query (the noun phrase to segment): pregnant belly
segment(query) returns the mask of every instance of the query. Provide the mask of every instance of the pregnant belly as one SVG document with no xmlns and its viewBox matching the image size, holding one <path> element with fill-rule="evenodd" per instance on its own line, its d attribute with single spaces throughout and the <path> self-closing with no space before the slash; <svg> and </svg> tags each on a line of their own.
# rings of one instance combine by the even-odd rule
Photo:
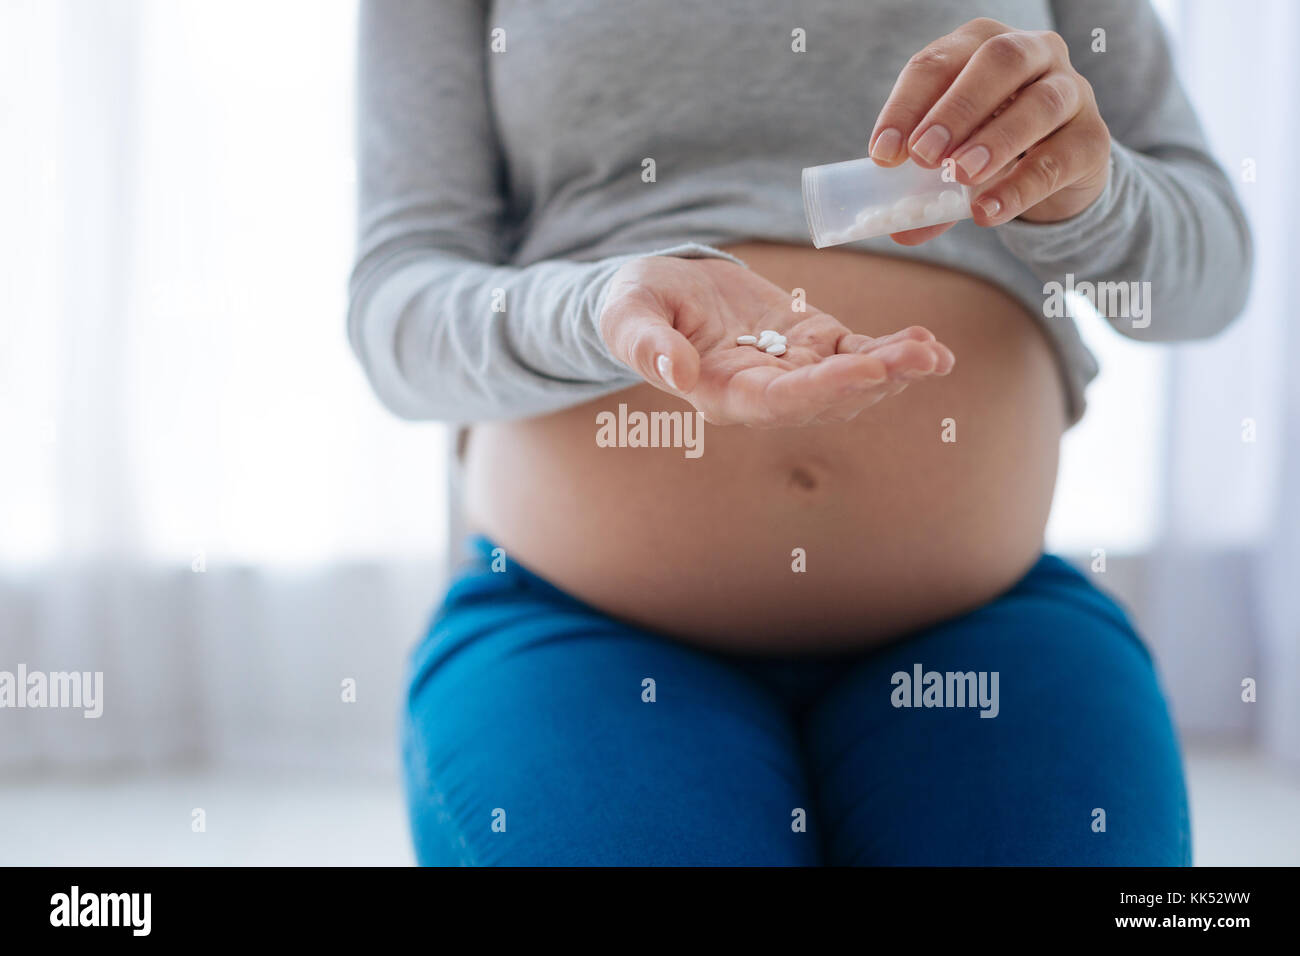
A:
<svg viewBox="0 0 1300 956">
<path fill-rule="evenodd" d="M 1032 317 L 1013 299 L 981 280 L 930 265 L 849 251 L 748 244 L 730 249 L 761 274 L 785 288 L 803 288 L 809 300 L 861 333 L 882 334 L 913 324 L 925 325 L 953 349 L 958 362 L 950 377 L 913 386 L 844 424 L 769 431 L 704 425 L 699 447 L 610 447 L 597 433 L 622 416 L 635 427 L 635 412 L 690 411 L 689 405 L 648 386 L 639 386 L 539 419 L 474 427 L 466 454 L 466 514 L 469 525 L 495 539 L 513 559 L 605 612 L 680 640 L 735 651 L 819 651 L 879 643 L 982 604 L 1014 583 L 1039 556 L 1055 480 L 1059 440 L 1065 426 L 1063 392 L 1052 352 Z"/>
</svg>

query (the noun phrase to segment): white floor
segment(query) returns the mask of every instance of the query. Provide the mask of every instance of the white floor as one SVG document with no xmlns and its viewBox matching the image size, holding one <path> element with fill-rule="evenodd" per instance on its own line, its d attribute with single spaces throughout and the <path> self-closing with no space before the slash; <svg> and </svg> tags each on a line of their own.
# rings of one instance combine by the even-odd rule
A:
<svg viewBox="0 0 1300 956">
<path fill-rule="evenodd" d="M 0 865 L 406 865 L 412 863 L 399 791 L 394 781 L 345 779 L 314 773 L 275 775 L 245 771 L 191 770 L 146 777 L 13 781 L 0 784 Z M 1251 755 L 1189 747 L 1188 763 L 1197 865 L 1300 865 L 1300 773 L 1283 770 Z M 206 831 L 194 832 L 190 823 L 195 808 L 204 810 Z"/>
<path fill-rule="evenodd" d="M 147 777 L 126 777 L 91 780 L 41 780 L 0 786 L 0 865 L 407 865 L 413 862 L 400 794 L 396 781 L 342 779 L 312 771 L 284 775 L 223 769 L 183 771 Z M 204 832 L 193 832 L 193 810 L 203 809 Z"/>
</svg>

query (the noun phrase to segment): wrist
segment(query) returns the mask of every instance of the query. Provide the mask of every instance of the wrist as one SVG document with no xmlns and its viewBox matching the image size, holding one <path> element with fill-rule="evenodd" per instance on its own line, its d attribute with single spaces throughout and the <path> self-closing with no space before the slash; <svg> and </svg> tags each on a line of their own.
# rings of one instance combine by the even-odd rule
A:
<svg viewBox="0 0 1300 956">
<path fill-rule="evenodd" d="M 1093 205 L 1106 191 L 1112 172 L 1113 160 L 1108 149 L 1107 159 L 1098 172 L 1080 182 L 1061 190 L 1022 213 L 1017 219 L 1029 223 L 1046 225 L 1065 221 L 1081 214 Z"/>
</svg>

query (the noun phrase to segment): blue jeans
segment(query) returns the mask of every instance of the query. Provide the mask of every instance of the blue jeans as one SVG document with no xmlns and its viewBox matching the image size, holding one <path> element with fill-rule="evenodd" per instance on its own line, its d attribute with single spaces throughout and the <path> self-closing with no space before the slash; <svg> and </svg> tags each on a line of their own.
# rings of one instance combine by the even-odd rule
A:
<svg viewBox="0 0 1300 956">
<path fill-rule="evenodd" d="M 502 572 L 490 569 L 492 542 L 475 538 L 471 563 L 460 572 L 413 657 L 404 730 L 405 780 L 417 858 L 424 865 L 998 865 L 1187 865 L 1190 861 L 1189 821 L 1179 749 L 1149 654 L 1117 604 L 1061 559 L 1046 555 L 1006 593 L 980 609 L 885 646 L 830 656 L 748 657 L 689 647 L 612 619 L 508 559 Z"/>
</svg>

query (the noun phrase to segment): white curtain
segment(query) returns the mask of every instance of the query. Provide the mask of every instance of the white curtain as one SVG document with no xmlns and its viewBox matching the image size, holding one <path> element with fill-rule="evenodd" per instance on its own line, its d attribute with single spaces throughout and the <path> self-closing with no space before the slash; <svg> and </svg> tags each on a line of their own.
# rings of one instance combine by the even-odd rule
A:
<svg viewBox="0 0 1300 956">
<path fill-rule="evenodd" d="M 399 423 L 374 402 L 345 342 L 344 313 L 353 237 L 352 81 L 355 5 L 317 0 L 4 0 L 0 5 L 0 199 L 0 282 L 0 669 L 103 671 L 105 709 L 97 721 L 73 712 L 18 710 L 0 713 L 0 767 L 224 757 L 391 763 L 402 657 L 436 598 L 445 528 L 443 429 Z M 356 703 L 343 702 L 343 681 L 356 681 Z"/>
<path fill-rule="evenodd" d="M 445 430 L 396 422 L 371 397 L 343 336 L 345 282 L 352 251 L 352 77 L 354 6 L 350 0 L 0 0 L 0 381 L 0 669 L 104 671 L 105 716 L 87 721 L 76 712 L 16 711 L 0 714 L 0 770 L 207 759 L 392 768 L 403 657 L 438 595 L 445 542 Z M 1086 561 L 1095 547 L 1109 553 L 1104 583 L 1126 599 L 1157 650 L 1179 721 L 1189 733 L 1255 738 L 1300 761 L 1300 605 L 1300 411 L 1291 368 L 1300 365 L 1300 343 L 1286 301 L 1300 201 L 1292 171 L 1300 72 L 1289 50 L 1300 12 L 1289 0 L 1163 2 L 1187 85 L 1254 221 L 1259 259 L 1249 313 L 1219 340 L 1170 349 L 1129 342 L 1093 321 L 1083 331 L 1103 362 L 1087 419 L 1067 437 L 1049 545 Z M 1258 680 L 1259 703 L 1241 701 L 1241 680 Z M 356 681 L 357 703 L 343 702 L 341 685 Z M 1241 441 L 1249 417 L 1257 440 Z"/>
<path fill-rule="evenodd" d="M 1234 180 L 1254 227 L 1256 262 L 1251 301 L 1239 322 L 1218 340 L 1176 348 L 1168 384 L 1163 532 L 1153 558 L 1149 602 L 1143 609 L 1165 664 L 1181 724 L 1190 730 L 1255 738 L 1276 755 L 1300 764 L 1300 408 L 1294 372 L 1300 360 L 1291 284 L 1300 255 L 1300 190 L 1294 172 L 1300 132 L 1293 120 L 1300 110 L 1300 67 L 1293 44 L 1300 31 L 1300 6 L 1288 0 L 1252 0 L 1246 3 L 1187 0 L 1165 5 L 1182 75 L 1221 161 Z M 1243 701 L 1244 679 L 1257 683 L 1257 702 Z"/>
</svg>

